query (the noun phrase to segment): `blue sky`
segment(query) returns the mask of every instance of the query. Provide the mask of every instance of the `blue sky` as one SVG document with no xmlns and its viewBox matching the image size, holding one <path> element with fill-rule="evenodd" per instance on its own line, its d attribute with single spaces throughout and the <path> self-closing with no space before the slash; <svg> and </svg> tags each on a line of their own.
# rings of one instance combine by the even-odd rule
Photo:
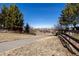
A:
<svg viewBox="0 0 79 59">
<path fill-rule="evenodd" d="M 50 28 L 55 26 L 53 25 L 56 25 L 58 21 L 58 17 L 60 16 L 61 12 L 65 5 L 66 4 L 60 3 L 18 3 L 20 4 L 16 4 L 22 13 L 23 13 L 24 17 L 24 23 L 26 24 L 27 23 L 31 26 L 37 28 L 39 27 L 42 28 L 40 27 L 45 28 Z M 11 4 L 6 4 L 4 5 L 8 6 Z M 2 5 L 4 4 L 0 4 L 0 8 Z"/>
</svg>

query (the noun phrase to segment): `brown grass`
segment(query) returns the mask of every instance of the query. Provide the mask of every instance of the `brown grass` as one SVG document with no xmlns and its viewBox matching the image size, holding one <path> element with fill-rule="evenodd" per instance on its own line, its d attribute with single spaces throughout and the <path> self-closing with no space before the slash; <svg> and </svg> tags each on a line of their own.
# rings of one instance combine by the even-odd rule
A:
<svg viewBox="0 0 79 59">
<path fill-rule="evenodd" d="M 0 33 L 0 42 L 10 41 L 15 40 L 25 39 L 33 36 L 33 35 L 24 34 L 14 33 Z"/>
</svg>

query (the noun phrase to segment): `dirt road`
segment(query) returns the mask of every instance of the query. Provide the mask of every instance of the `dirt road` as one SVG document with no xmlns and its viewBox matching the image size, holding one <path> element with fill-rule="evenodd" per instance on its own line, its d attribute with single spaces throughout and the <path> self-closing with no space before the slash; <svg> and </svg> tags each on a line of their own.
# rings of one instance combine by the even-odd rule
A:
<svg viewBox="0 0 79 59">
<path fill-rule="evenodd" d="M 19 55 L 31 55 L 29 56 L 36 55 L 43 55 L 41 56 L 46 55 L 51 55 L 49 56 L 56 55 L 57 56 L 58 54 L 58 56 L 63 55 L 67 56 L 65 55 L 72 55 L 67 49 L 63 47 L 59 39 L 55 36 L 51 36 L 47 35 L 49 36 L 39 36 L 41 37 L 37 36 L 39 37 L 29 38 L 27 41 L 26 39 L 13 41 L 9 42 L 0 43 L 0 51 L 5 53 L 0 54 L 1 55 L 16 55 L 14 56 Z M 12 49 L 15 48 L 17 49 L 11 50 L 9 49 Z M 17 47 L 21 46 L 22 47 L 18 48 Z M 8 53 L 7 51 L 8 49 Z M 5 51 L 7 52 L 4 52 Z"/>
<path fill-rule="evenodd" d="M 10 49 L 15 48 L 20 46 L 24 46 L 25 45 L 30 44 L 37 41 L 45 38 L 45 37 L 48 38 L 51 36 L 46 36 L 48 37 L 44 36 L 33 36 L 35 37 L 30 37 L 30 38 L 26 40 L 26 39 L 17 40 L 13 41 L 5 42 L 0 43 L 0 52 L 9 50 Z"/>
</svg>

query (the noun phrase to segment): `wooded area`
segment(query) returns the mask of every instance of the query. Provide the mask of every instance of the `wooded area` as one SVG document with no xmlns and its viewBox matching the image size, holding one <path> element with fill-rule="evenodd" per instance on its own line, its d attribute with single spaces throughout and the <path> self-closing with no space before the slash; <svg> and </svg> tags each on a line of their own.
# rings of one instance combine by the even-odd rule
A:
<svg viewBox="0 0 79 59">
<path fill-rule="evenodd" d="M 70 4 L 66 4 L 65 7 L 61 12 L 61 14 L 59 18 L 59 24 L 58 25 L 60 29 L 67 30 L 79 30 L 79 4 L 77 3 L 68 3 Z"/>
<path fill-rule="evenodd" d="M 28 24 L 27 23 L 25 28 L 24 26 L 24 22 L 23 15 L 22 13 L 16 5 L 17 4 L 12 4 L 8 7 L 5 6 L 7 5 L 3 5 L 1 9 L 0 18 L 0 29 L 5 29 L 11 31 L 16 31 L 23 32 L 21 31 L 25 32 L 29 32 L 29 28 L 30 28 Z M 24 31 L 24 29 L 25 29 L 25 30 Z"/>
</svg>

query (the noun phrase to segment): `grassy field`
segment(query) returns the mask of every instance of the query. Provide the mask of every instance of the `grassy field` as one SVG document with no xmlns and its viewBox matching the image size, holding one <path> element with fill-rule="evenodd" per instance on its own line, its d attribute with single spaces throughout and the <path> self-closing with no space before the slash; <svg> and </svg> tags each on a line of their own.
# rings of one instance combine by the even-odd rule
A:
<svg viewBox="0 0 79 59">
<path fill-rule="evenodd" d="M 15 40 L 25 39 L 31 37 L 33 37 L 33 35 L 24 34 L 14 33 L 0 33 L 0 42 L 3 42 Z"/>
<path fill-rule="evenodd" d="M 20 47 L 10 50 L 6 51 L 7 52 L 0 53 L 0 55 L 9 56 L 71 56 L 72 55 L 68 50 L 63 47 L 60 41 L 57 37 L 53 36 L 49 39 L 43 40 L 42 40 L 31 44 Z"/>
</svg>

